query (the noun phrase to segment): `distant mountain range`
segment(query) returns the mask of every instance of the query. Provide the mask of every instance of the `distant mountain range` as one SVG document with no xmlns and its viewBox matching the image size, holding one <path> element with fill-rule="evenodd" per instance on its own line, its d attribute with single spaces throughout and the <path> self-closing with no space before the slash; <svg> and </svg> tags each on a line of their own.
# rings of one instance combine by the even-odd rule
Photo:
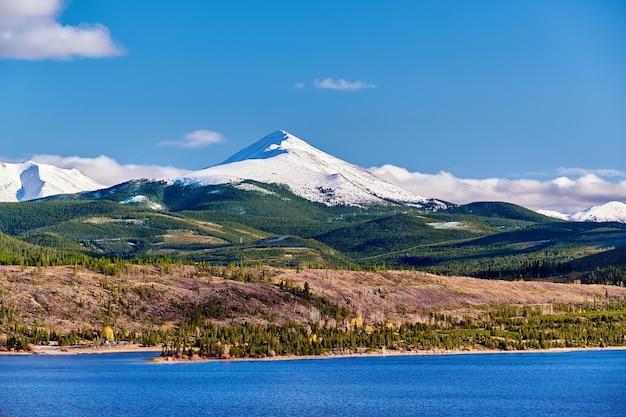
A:
<svg viewBox="0 0 626 417">
<path fill-rule="evenodd" d="M 272 133 L 230 157 L 222 163 L 169 180 L 165 184 L 181 186 L 203 186 L 229 184 L 244 190 L 254 188 L 250 181 L 281 186 L 298 196 L 310 201 L 330 206 L 346 206 L 365 207 L 375 205 L 404 205 L 429 210 L 444 210 L 456 206 L 447 202 L 417 195 L 383 180 L 364 169 L 316 149 L 304 141 L 287 132 L 281 130 Z M 106 188 L 75 169 L 69 170 L 30 161 L 16 164 L 0 163 L 0 202 L 18 202 L 38 199 L 57 195 L 89 192 Z M 626 204 L 619 202 L 610 202 L 578 213 L 564 214 L 547 210 L 537 210 L 542 215 L 568 221 L 617 222 L 626 223 Z M 148 197 L 141 195 L 125 195 L 120 203 L 140 205 L 154 209 L 164 208 L 158 203 L 151 202 Z M 156 183 L 160 180 L 145 180 Z M 98 193 L 88 194 L 97 197 Z M 121 189 L 117 186 L 110 189 Z"/>
<path fill-rule="evenodd" d="M 32 163 L 2 165 L 4 199 L 17 203 L 0 203 L 0 262 L 39 265 L 67 262 L 73 266 L 83 255 L 109 258 L 146 259 L 161 257 L 220 265 L 241 264 L 317 268 L 412 268 L 445 275 L 466 275 L 487 278 L 540 278 L 603 283 L 609 277 L 595 273 L 611 266 L 626 267 L 626 222 L 597 223 L 619 218 L 621 202 L 570 219 L 587 221 L 564 222 L 510 203 L 484 202 L 456 205 L 412 194 L 382 180 L 363 169 L 319 151 L 287 132 L 279 131 L 269 135 L 218 165 L 168 180 L 138 179 L 104 188 L 78 172 Z"/>
<path fill-rule="evenodd" d="M 626 223 L 626 204 L 621 202 L 613 201 L 602 205 L 595 206 L 583 211 L 569 214 L 565 214 L 554 211 L 546 210 L 538 210 L 537 212 L 546 216 L 568 221 L 583 222 L 587 221 L 594 222 L 613 222 Z"/>
<path fill-rule="evenodd" d="M 60 194 L 70 194 L 101 189 L 105 187 L 85 175 L 76 169 L 64 169 L 49 165 L 29 161 L 22 163 L 0 163 L 0 202 L 18 202 L 32 200 Z"/>
</svg>

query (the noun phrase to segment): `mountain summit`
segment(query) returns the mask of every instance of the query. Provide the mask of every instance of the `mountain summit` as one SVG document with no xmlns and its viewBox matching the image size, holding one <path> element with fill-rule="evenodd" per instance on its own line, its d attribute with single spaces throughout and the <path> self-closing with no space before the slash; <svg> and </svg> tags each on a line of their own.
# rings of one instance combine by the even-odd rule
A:
<svg viewBox="0 0 626 417">
<path fill-rule="evenodd" d="M 538 210 L 537 212 L 546 216 L 566 220 L 578 222 L 583 222 L 587 221 L 594 222 L 613 222 L 626 223 L 626 204 L 618 201 L 612 201 L 601 205 L 595 206 L 580 212 L 569 214 L 564 214 L 553 211 L 545 210 Z"/>
<path fill-rule="evenodd" d="M 32 200 L 59 194 L 69 194 L 100 189 L 106 187 L 86 176 L 76 169 L 64 169 L 49 165 L 36 163 L 32 161 L 21 163 L 0 163 L 0 202 L 15 202 Z"/>
<path fill-rule="evenodd" d="M 446 203 L 437 200 L 421 197 L 378 178 L 368 171 L 319 150 L 290 133 L 281 130 L 272 133 L 230 157 L 221 164 L 187 174 L 177 179 L 178 184 L 210 184 L 235 183 L 247 180 L 286 186 L 295 194 L 308 200 L 325 204 L 329 206 L 338 205 L 406 204 L 425 208 L 436 209 L 447 208 Z"/>
<path fill-rule="evenodd" d="M 612 201 L 605 204 L 592 207 L 584 211 L 570 215 L 570 220 L 575 221 L 611 222 L 615 222 L 626 223 L 626 204 L 616 201 Z"/>
</svg>

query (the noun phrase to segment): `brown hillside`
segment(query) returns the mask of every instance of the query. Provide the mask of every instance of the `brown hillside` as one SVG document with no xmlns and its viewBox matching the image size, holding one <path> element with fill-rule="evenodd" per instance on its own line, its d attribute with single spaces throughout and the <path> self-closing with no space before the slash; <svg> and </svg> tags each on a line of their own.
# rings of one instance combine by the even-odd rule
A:
<svg viewBox="0 0 626 417">
<path fill-rule="evenodd" d="M 17 322 L 29 325 L 38 324 L 61 333 L 80 328 L 100 328 L 105 324 L 130 330 L 175 326 L 194 303 L 214 306 L 214 321 L 223 324 L 235 322 L 283 323 L 287 320 L 304 322 L 320 320 L 320 312 L 316 307 L 283 288 L 302 289 L 307 281 L 312 296 L 321 296 L 349 310 L 352 317 L 362 316 L 365 322 L 414 322 L 423 320 L 427 313 L 435 311 L 470 315 L 485 306 L 497 304 L 520 304 L 543 305 L 549 310 L 552 303 L 585 304 L 611 299 L 626 299 L 626 288 L 556 283 L 491 281 L 461 277 L 445 277 L 409 271 L 363 272 L 352 271 L 255 269 L 237 270 L 213 268 L 210 272 L 194 266 L 131 266 L 123 268 L 119 276 L 113 277 L 82 268 L 66 267 L 36 268 L 32 267 L 2 266 L 0 270 L 0 298 L 3 308 L 10 308 Z M 250 282 L 236 281 L 246 274 Z"/>
</svg>

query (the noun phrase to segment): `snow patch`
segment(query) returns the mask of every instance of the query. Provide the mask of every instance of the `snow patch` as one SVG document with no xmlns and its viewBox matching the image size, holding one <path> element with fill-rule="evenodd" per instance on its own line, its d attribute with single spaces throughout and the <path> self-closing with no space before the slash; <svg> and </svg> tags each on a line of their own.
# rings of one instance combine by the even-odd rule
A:
<svg viewBox="0 0 626 417">
<path fill-rule="evenodd" d="M 162 205 L 152 201 L 147 197 L 143 195 L 138 195 L 136 196 L 130 197 L 120 202 L 121 204 L 128 205 L 138 205 L 143 207 L 147 207 L 154 210 L 164 210 Z"/>
<path fill-rule="evenodd" d="M 432 227 L 436 229 L 458 229 L 466 227 L 465 223 L 454 221 L 450 222 L 442 222 L 426 223 L 427 225 Z"/>
<path fill-rule="evenodd" d="M 234 188 L 241 189 L 239 190 L 258 192 L 264 194 L 276 196 L 278 195 L 274 192 L 258 186 L 254 184 L 246 183 L 240 183 L 235 185 L 234 184 Z"/>
</svg>

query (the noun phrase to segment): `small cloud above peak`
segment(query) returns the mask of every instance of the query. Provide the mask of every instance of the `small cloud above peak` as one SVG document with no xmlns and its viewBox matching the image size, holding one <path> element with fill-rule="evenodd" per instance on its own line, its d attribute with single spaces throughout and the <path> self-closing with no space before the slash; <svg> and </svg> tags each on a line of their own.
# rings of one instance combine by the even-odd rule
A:
<svg viewBox="0 0 626 417">
<path fill-rule="evenodd" d="M 322 80 L 316 79 L 314 83 L 315 88 L 320 89 L 327 89 L 345 91 L 355 91 L 365 89 L 370 89 L 375 88 L 375 85 L 361 81 L 357 80 L 352 82 L 341 78 L 336 80 L 331 78 L 326 78 Z"/>
<path fill-rule="evenodd" d="M 173 146 L 183 148 L 199 148 L 215 144 L 223 143 L 226 141 L 220 133 L 208 130 L 196 130 L 185 135 L 183 140 L 175 141 L 168 141 L 160 142 L 157 146 Z"/>
<path fill-rule="evenodd" d="M 91 24 L 82 23 L 78 26 L 62 25 L 57 20 L 63 9 L 64 1 L 60 0 L 0 0 L 0 58 L 11 59 L 34 60 L 54 59 L 65 60 L 75 57 L 95 58 L 117 56 L 125 54 L 126 50 L 111 39 L 108 28 L 99 23 Z"/>
</svg>

